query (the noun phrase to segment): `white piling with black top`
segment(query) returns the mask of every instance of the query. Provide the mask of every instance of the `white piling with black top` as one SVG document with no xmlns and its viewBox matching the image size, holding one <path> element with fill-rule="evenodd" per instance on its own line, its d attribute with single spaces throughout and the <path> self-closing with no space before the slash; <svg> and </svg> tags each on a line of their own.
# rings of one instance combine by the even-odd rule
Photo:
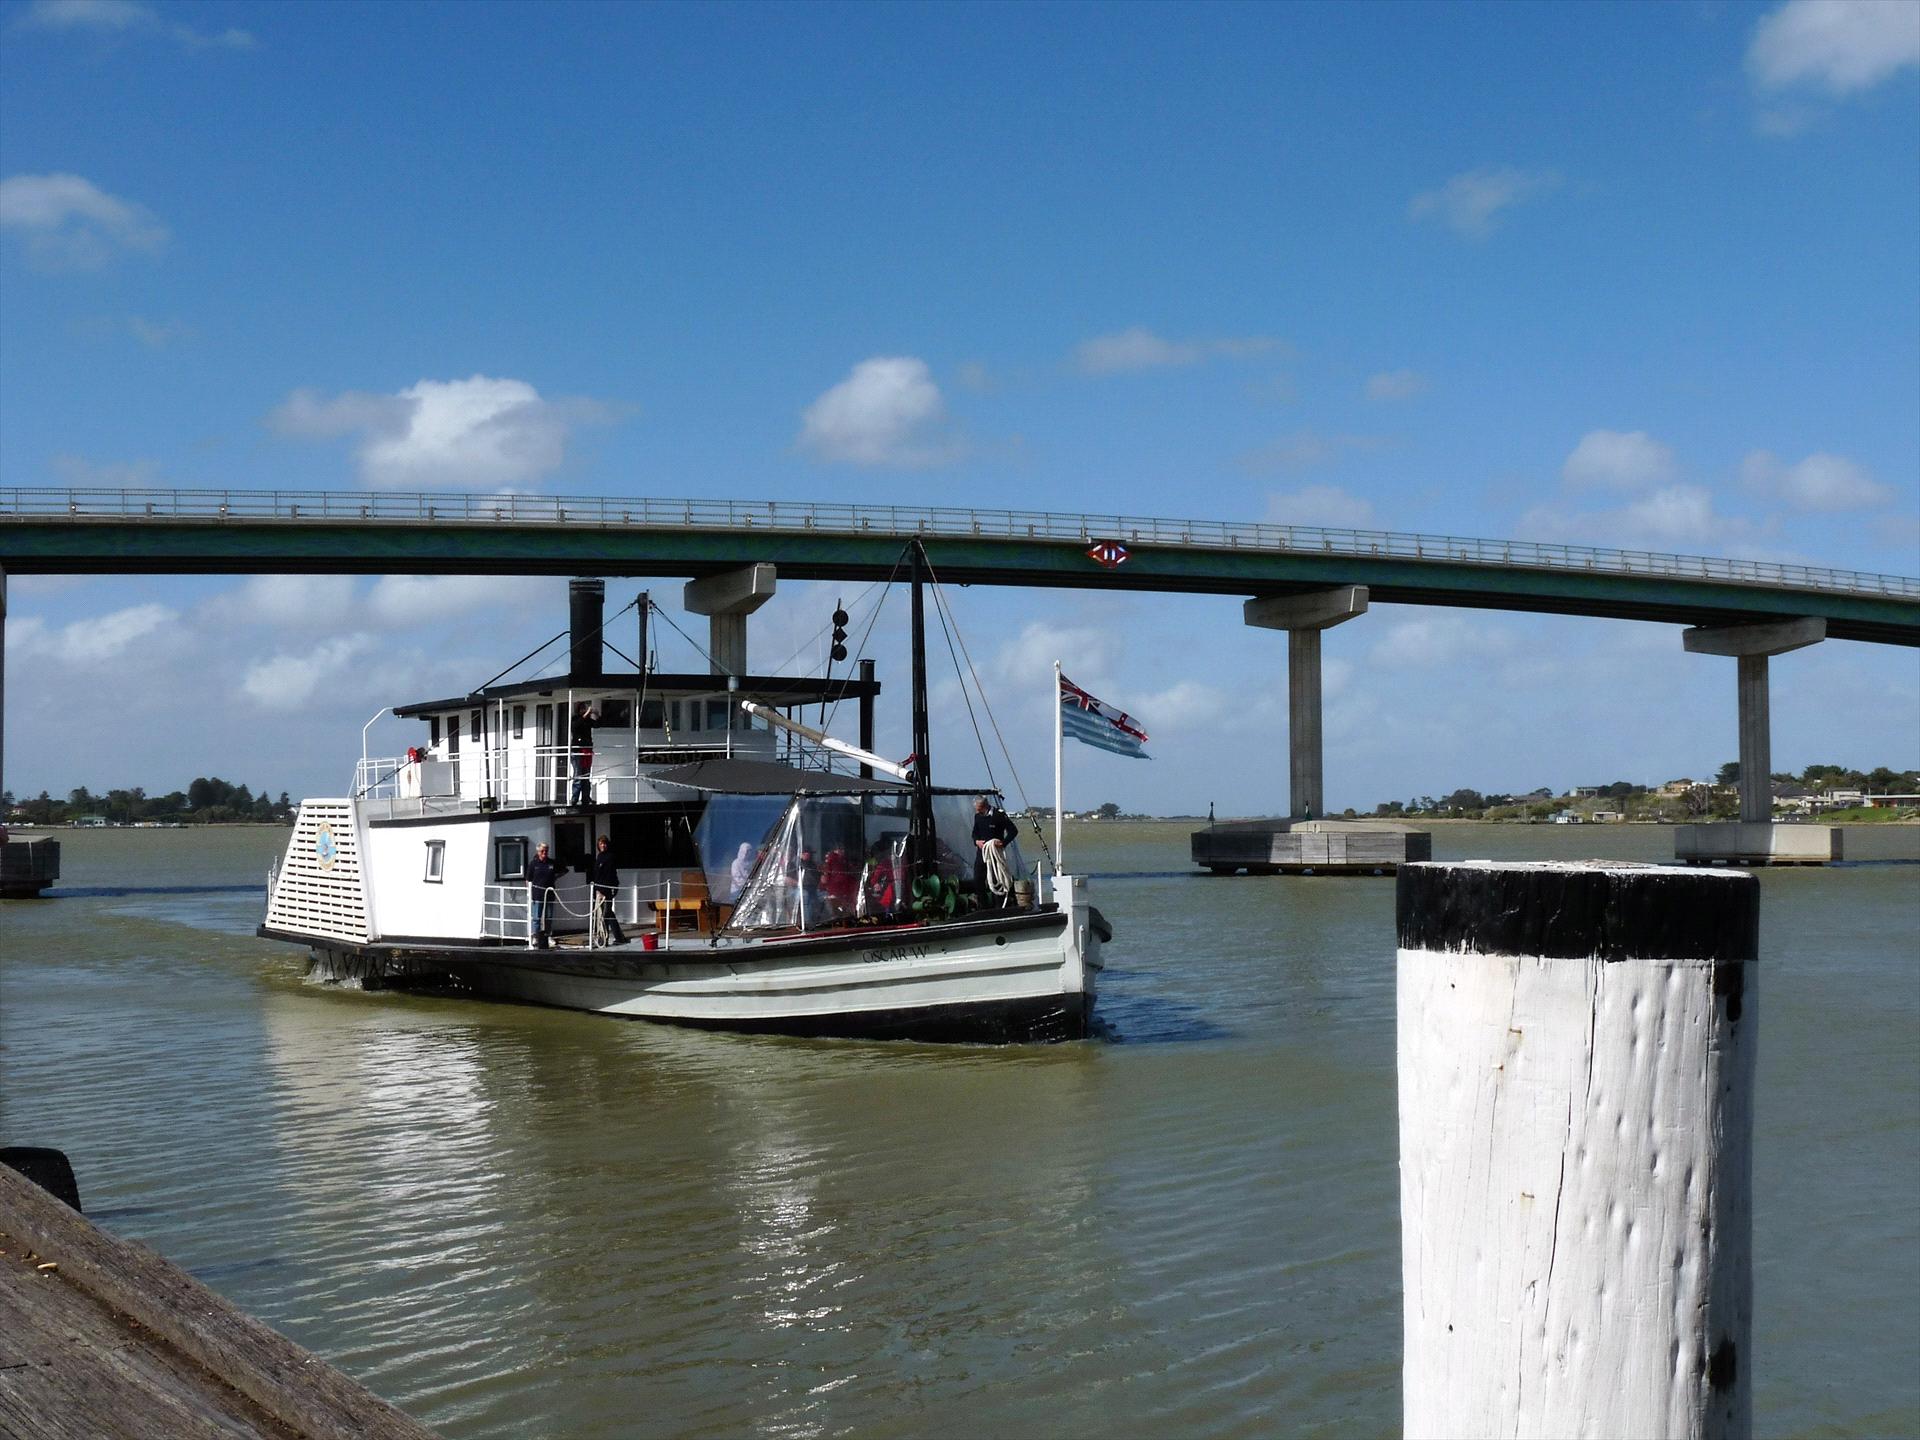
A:
<svg viewBox="0 0 1920 1440">
<path fill-rule="evenodd" d="M 1409 864 L 1398 872 L 1397 1011 L 1404 1303 L 1404 1432 L 1411 1436 L 1745 1436 L 1751 1432 L 1751 1146 L 1759 890 L 1751 874 L 1641 865 L 1472 862 Z"/>
</svg>

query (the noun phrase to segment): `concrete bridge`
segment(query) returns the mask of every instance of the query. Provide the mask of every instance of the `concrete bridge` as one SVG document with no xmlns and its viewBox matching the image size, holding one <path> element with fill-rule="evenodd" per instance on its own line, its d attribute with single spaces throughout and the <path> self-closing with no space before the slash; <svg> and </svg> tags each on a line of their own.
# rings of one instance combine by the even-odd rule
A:
<svg viewBox="0 0 1920 1440">
<path fill-rule="evenodd" d="M 736 500 L 323 491 L 0 488 L 0 609 L 6 573 L 543 573 L 690 577 L 689 608 L 712 617 L 716 654 L 744 652 L 744 616 L 768 597 L 774 572 L 796 579 L 874 580 L 894 571 L 904 538 L 920 536 L 936 572 L 945 582 L 1246 595 L 1246 623 L 1289 632 L 1291 811 L 1296 817 L 1323 814 L 1319 633 L 1381 602 L 1556 613 L 1682 624 L 1689 652 L 1738 656 L 1743 821 L 1764 824 L 1770 815 L 1767 657 L 1830 637 L 1920 647 L 1920 579 L 1798 565 L 1578 546 L 1305 526 L 1029 511 Z"/>
</svg>

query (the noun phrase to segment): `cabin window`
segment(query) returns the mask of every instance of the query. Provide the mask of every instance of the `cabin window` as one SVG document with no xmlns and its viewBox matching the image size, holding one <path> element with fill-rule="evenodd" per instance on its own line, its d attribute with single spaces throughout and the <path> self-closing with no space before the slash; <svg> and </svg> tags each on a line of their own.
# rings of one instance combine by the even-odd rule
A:
<svg viewBox="0 0 1920 1440">
<path fill-rule="evenodd" d="M 440 745 L 441 733 L 441 728 L 439 716 L 428 717 L 429 731 L 429 746 L 436 748 Z"/>
<path fill-rule="evenodd" d="M 625 729 L 632 724 L 632 704 L 631 700 L 608 698 L 599 703 L 600 714 L 596 726 Z"/>
<path fill-rule="evenodd" d="M 512 708 L 512 737 L 516 739 L 523 738 L 524 734 L 526 717 L 526 705 L 517 705 Z"/>
<path fill-rule="evenodd" d="M 658 869 L 681 870 L 697 867 L 700 863 L 699 851 L 695 843 L 695 828 L 700 818 L 701 806 L 617 813 L 606 818 L 610 851 L 620 869 Z"/>
<path fill-rule="evenodd" d="M 477 743 L 482 737 L 482 711 L 476 709 L 470 712 L 469 721 L 469 738 Z"/>
<path fill-rule="evenodd" d="M 445 851 L 445 840 L 430 840 L 425 843 L 425 866 L 424 879 L 426 883 L 438 884 L 443 882 Z"/>
<path fill-rule="evenodd" d="M 495 841 L 495 879 L 502 882 L 525 879 L 526 875 L 528 848 L 527 838 L 523 836 L 497 837 Z"/>
<path fill-rule="evenodd" d="M 587 838 L 587 827 L 584 822 L 555 823 L 552 857 L 556 862 L 570 870 L 582 870 L 591 862 Z"/>
<path fill-rule="evenodd" d="M 658 698 L 645 700 L 641 704 L 639 725 L 642 730 L 661 730 L 665 725 L 664 702 Z"/>
<path fill-rule="evenodd" d="M 449 758 L 457 760 L 460 748 L 461 730 L 458 714 L 448 716 L 446 728 Z"/>
<path fill-rule="evenodd" d="M 711 699 L 706 702 L 706 722 L 704 728 L 710 731 L 723 731 L 728 728 L 729 702 L 724 699 Z"/>
</svg>

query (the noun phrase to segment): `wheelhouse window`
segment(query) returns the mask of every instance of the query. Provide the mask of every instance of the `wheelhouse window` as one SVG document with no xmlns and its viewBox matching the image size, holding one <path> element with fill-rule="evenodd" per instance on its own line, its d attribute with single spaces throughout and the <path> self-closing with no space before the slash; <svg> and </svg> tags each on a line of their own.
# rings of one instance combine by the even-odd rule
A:
<svg viewBox="0 0 1920 1440">
<path fill-rule="evenodd" d="M 438 747 L 441 739 L 441 725 L 439 717 L 431 715 L 428 719 L 429 729 L 429 742 L 431 747 Z"/>
<path fill-rule="evenodd" d="M 444 881 L 445 840 L 430 840 L 425 843 L 425 861 L 424 882 L 438 884 Z"/>
<path fill-rule="evenodd" d="M 665 728 L 665 709 L 663 700 L 656 698 L 644 700 L 641 705 L 639 725 L 642 730 L 659 730 Z"/>
<path fill-rule="evenodd" d="M 609 698 L 600 702 L 600 713 L 595 725 L 602 727 L 625 729 L 632 725 L 632 703 L 629 699 Z"/>
<path fill-rule="evenodd" d="M 502 882 L 525 879 L 528 854 L 528 840 L 522 836 L 497 837 L 495 841 L 495 879 Z"/>
<path fill-rule="evenodd" d="M 512 737 L 516 739 L 523 738 L 524 734 L 526 717 L 526 705 L 514 705 L 512 709 Z"/>
<path fill-rule="evenodd" d="M 482 710 L 477 709 L 470 711 L 469 720 L 469 738 L 477 743 L 482 737 Z"/>
</svg>

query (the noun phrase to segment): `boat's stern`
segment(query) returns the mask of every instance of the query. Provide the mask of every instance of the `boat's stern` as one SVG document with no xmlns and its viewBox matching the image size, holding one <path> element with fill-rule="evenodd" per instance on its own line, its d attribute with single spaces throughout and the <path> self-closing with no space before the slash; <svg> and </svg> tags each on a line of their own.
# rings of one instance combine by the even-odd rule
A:
<svg viewBox="0 0 1920 1440">
<path fill-rule="evenodd" d="M 1089 897 L 1088 877 L 1057 873 L 1052 880 L 1054 902 L 1068 919 L 1062 942 L 1063 952 L 1060 976 L 1062 993 L 1080 996 L 1083 1017 L 1089 1017 L 1097 991 L 1098 977 L 1103 968 L 1102 947 L 1112 936 L 1111 927 Z"/>
<path fill-rule="evenodd" d="M 373 938 L 371 897 L 364 860 L 365 849 L 358 807 L 352 799 L 309 799 L 302 803 L 286 850 L 271 879 L 261 933 L 267 937 L 317 945 L 329 941 L 364 944 Z"/>
</svg>

